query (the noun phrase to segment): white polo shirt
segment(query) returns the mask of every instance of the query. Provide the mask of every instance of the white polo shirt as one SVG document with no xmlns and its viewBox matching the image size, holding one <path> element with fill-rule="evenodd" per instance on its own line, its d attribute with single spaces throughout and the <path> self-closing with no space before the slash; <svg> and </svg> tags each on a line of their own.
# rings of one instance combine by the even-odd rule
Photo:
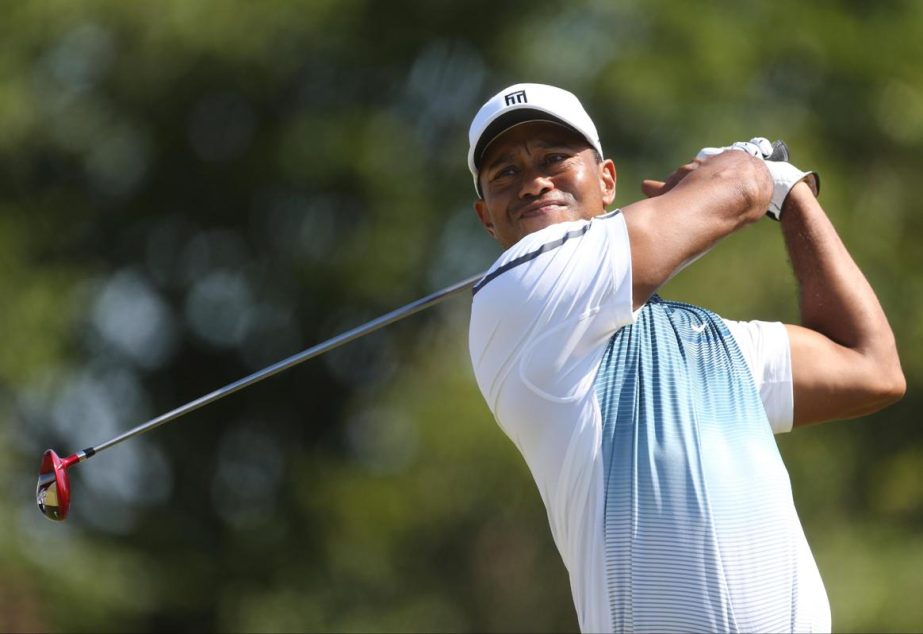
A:
<svg viewBox="0 0 923 634">
<path fill-rule="evenodd" d="M 830 629 L 829 607 L 824 589 L 794 508 L 789 481 L 772 435 L 792 426 L 792 391 L 789 347 L 785 327 L 780 323 L 726 321 L 704 309 L 654 298 L 633 314 L 630 247 L 624 217 L 617 211 L 591 220 L 557 224 L 529 235 L 504 253 L 475 287 L 469 339 L 472 362 L 480 390 L 498 422 L 525 458 L 547 509 L 552 534 L 569 574 L 578 618 L 582 631 L 821 631 Z"/>
</svg>

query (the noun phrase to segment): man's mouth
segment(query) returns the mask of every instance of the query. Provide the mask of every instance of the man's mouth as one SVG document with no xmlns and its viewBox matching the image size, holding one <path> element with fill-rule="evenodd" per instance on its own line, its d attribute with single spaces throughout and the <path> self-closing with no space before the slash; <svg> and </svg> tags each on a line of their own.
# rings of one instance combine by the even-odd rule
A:
<svg viewBox="0 0 923 634">
<path fill-rule="evenodd" d="M 561 201 L 555 200 L 545 200 L 541 201 L 535 201 L 518 210 L 517 215 L 519 219 L 538 217 L 565 207 L 567 206 Z"/>
</svg>

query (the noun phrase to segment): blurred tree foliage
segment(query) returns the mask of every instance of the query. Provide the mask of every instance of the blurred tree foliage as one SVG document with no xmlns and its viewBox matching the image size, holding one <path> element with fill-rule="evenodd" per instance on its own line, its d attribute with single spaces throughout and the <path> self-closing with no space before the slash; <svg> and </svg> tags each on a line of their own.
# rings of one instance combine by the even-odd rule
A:
<svg viewBox="0 0 923 634">
<path fill-rule="evenodd" d="M 548 532 L 543 508 L 522 460 L 494 424 L 475 387 L 466 352 L 467 301 L 460 299 L 357 342 L 105 454 L 72 472 L 75 503 L 68 523 L 54 526 L 39 516 L 31 499 L 40 452 L 50 446 L 67 453 L 88 446 L 427 292 L 483 269 L 498 253 L 474 220 L 465 157 L 469 119 L 484 99 L 514 80 L 557 83 L 578 93 L 599 124 L 605 150 L 619 165 L 621 203 L 638 198 L 640 178 L 663 176 L 702 147 L 760 134 L 787 139 L 799 164 L 822 172 L 824 204 L 884 303 L 898 336 L 911 389 L 901 405 L 866 419 L 805 430 L 780 438 L 801 514 L 828 588 L 837 631 L 923 629 L 923 500 L 923 436 L 919 423 L 923 333 L 923 221 L 916 211 L 923 190 L 923 2 L 705 3 L 578 0 L 569 3 L 322 0 L 299 2 L 75 1 L 0 3 L 0 333 L 0 445 L 6 458 L 0 466 L 0 631 L 564 631 L 576 628 L 567 579 Z M 705 304 L 732 318 L 797 319 L 794 290 L 777 227 L 767 222 L 729 239 L 669 285 L 664 294 Z"/>
</svg>

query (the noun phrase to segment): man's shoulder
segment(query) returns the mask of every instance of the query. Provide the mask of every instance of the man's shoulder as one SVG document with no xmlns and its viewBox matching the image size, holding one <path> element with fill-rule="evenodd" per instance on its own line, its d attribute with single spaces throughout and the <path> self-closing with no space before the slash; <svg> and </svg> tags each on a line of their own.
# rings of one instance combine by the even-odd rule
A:
<svg viewBox="0 0 923 634">
<path fill-rule="evenodd" d="M 515 244 L 502 253 L 486 273 L 483 279 L 476 284 L 473 290 L 475 295 L 491 282 L 505 273 L 534 261 L 544 255 L 552 254 L 584 237 L 598 227 L 607 225 L 609 220 L 619 217 L 621 212 L 618 208 L 610 212 L 592 218 L 556 223 L 527 235 Z"/>
<path fill-rule="evenodd" d="M 604 224 L 609 220 L 616 218 L 621 214 L 621 209 L 617 209 L 589 219 L 581 219 L 556 223 L 524 236 L 521 240 L 502 253 L 493 266 L 501 265 L 506 262 L 548 251 L 557 247 L 572 239 L 578 238 L 584 235 L 595 227 Z"/>
</svg>

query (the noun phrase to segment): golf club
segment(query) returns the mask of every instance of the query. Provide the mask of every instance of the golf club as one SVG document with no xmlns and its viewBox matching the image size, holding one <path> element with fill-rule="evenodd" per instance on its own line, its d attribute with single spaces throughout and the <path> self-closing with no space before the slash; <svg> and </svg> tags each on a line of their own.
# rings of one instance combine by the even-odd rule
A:
<svg viewBox="0 0 923 634">
<path fill-rule="evenodd" d="M 411 315 L 435 305 L 452 296 L 472 288 L 484 275 L 478 274 L 415 301 L 247 376 L 142 424 L 104 443 L 88 448 L 62 459 L 51 449 L 46 450 L 42 457 L 36 491 L 36 502 L 41 512 L 51 520 L 62 521 L 67 517 L 70 505 L 70 487 L 67 469 L 77 463 L 86 461 L 103 450 L 148 431 L 249 386 Z"/>
<path fill-rule="evenodd" d="M 66 519 L 70 505 L 70 488 L 67 470 L 73 465 L 87 460 L 101 451 L 128 439 L 146 432 L 244 388 L 379 329 L 392 323 L 436 304 L 451 296 L 472 288 L 484 275 L 478 274 L 393 311 L 232 383 L 140 425 L 102 444 L 85 449 L 63 459 L 50 449 L 43 453 L 36 490 L 36 502 L 42 513 L 50 519 L 60 521 Z M 775 141 L 773 145 L 773 152 L 766 160 L 779 161 L 789 161 L 789 150 L 783 141 Z"/>
</svg>

